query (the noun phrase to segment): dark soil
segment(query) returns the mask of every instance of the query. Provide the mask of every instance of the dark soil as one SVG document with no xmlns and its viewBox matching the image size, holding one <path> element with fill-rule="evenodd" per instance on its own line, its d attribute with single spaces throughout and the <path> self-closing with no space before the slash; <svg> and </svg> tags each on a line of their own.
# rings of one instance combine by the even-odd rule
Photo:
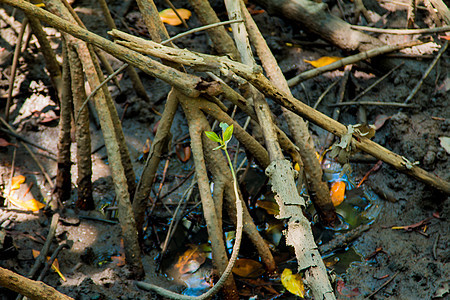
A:
<svg viewBox="0 0 450 300">
<path fill-rule="evenodd" d="M 447 196 L 383 163 L 381 169 L 373 173 L 363 186 L 370 193 L 376 192 L 369 209 L 371 227 L 351 245 L 353 256 L 343 269 L 335 267 L 337 295 L 339 299 L 362 299 L 395 276 L 373 299 L 438 299 L 449 295 L 450 273 L 449 221 L 450 209 Z M 58 226 L 56 242 L 51 249 L 64 242 L 71 248 L 62 251 L 58 258 L 61 271 L 67 278 L 65 282 L 51 270 L 44 281 L 66 294 L 77 299 L 159 299 L 155 294 L 139 290 L 135 285 L 126 266 L 120 266 L 111 256 L 120 256 L 122 252 L 120 226 L 86 218 L 114 218 L 104 204 L 114 206 L 114 189 L 104 147 L 92 154 L 95 211 L 83 212 L 75 210 L 76 190 L 75 184 L 71 203 L 64 203 L 67 210 Z M 449 154 L 440 143 L 440 137 L 450 137 L 449 84 L 449 59 L 447 50 L 410 103 L 418 108 L 401 110 L 390 107 L 366 106 L 368 124 L 372 124 L 383 115 L 389 117 L 376 134 L 375 141 L 445 180 L 449 180 Z M 33 38 L 21 57 L 15 84 L 11 121 L 21 136 L 57 154 L 58 119 L 59 111 L 54 91 L 44 68 L 42 57 Z M 139 73 L 153 102 L 148 104 L 136 96 L 128 76 L 119 75 L 121 90 L 110 84 L 110 90 L 116 101 L 119 116 L 123 116 L 123 128 L 138 177 L 145 161 L 143 149 L 147 139 L 153 140 L 155 125 L 160 118 L 151 112 L 151 105 L 161 112 L 170 86 L 145 74 Z M 347 56 L 281 19 L 263 13 L 254 16 L 287 78 L 311 67 L 302 60 L 313 60 L 323 56 Z M 31 213 L 0 207 L 0 230 L 12 239 L 12 249 L 0 251 L 0 266 L 26 275 L 34 262 L 31 249 L 39 250 L 48 231 L 50 218 L 42 213 Z M 424 59 L 413 58 L 401 59 L 405 64 L 360 100 L 365 101 L 403 102 L 420 79 L 432 60 L 426 55 L 433 54 L 435 48 L 428 46 L 402 52 L 423 55 Z M 18 193 L 25 193 L 30 186 L 33 198 L 44 203 L 51 192 L 35 163 L 23 147 L 0 147 L 0 186 L 4 195 L 9 191 L 11 170 L 14 163 L 14 175 L 23 174 L 27 180 Z M 177 276 L 157 272 L 158 257 L 171 215 L 158 203 L 149 219 L 143 258 L 148 281 L 181 293 L 184 284 L 168 280 Z M 170 158 L 170 164 L 159 194 L 163 195 L 182 181 L 193 168 L 192 160 L 182 163 L 175 154 L 175 145 L 189 146 L 188 127 L 180 111 L 172 128 L 172 148 L 165 158 Z M 13 12 L 8 6 L 0 5 L 0 98 L 4 103 L 17 33 L 2 19 Z M 312 106 L 316 100 L 333 81 L 342 77 L 343 71 L 337 70 L 307 81 L 293 88 L 294 96 Z M 350 100 L 380 77 L 380 73 L 367 64 L 359 64 L 353 68 L 346 93 L 346 100 Z M 74 7 L 87 27 L 95 33 L 106 36 L 105 25 L 96 1 L 75 1 Z M 196 234 L 186 234 L 187 230 L 179 230 L 162 264 L 163 270 L 175 262 L 188 243 L 197 244 L 208 242 L 203 228 Z M 130 1 L 108 1 L 120 29 L 119 16 L 131 27 L 134 34 L 146 34 L 135 3 L 128 6 Z M 179 47 L 206 53 L 212 52 L 206 33 L 200 32 L 177 41 Z M 386 19 L 388 28 L 404 26 L 406 12 L 403 6 L 385 5 L 390 14 Z M 162 200 L 173 211 L 191 182 L 190 178 L 173 193 Z M 376 161 L 352 163 L 352 179 L 357 182 L 372 168 Z M 345 124 L 358 124 L 358 107 L 350 106 L 341 109 L 340 121 Z M 338 84 L 324 99 L 317 109 L 330 115 L 338 93 Z M 103 145 L 102 132 L 91 123 L 92 151 Z M 52 179 L 56 174 L 56 162 L 41 155 L 37 156 Z M 325 131 L 312 124 L 311 130 L 319 149 L 326 137 Z M 54 48 L 61 55 L 60 34 L 49 27 L 48 34 Z M 427 226 L 409 231 L 390 227 L 412 225 L 428 218 Z M 166 160 L 162 159 L 152 196 L 158 193 Z M 255 187 L 246 187 L 250 194 L 258 198 L 259 185 L 264 179 L 248 179 Z M 200 207 L 191 211 L 190 220 L 203 224 Z M 0 299 L 15 299 L 14 293 L 0 287 Z M 405 38 L 379 35 L 381 39 L 390 43 L 402 42 Z M 426 15 L 418 15 L 419 25 L 424 28 L 431 22 Z M 278 248 L 274 255 L 281 261 L 285 261 L 287 250 Z M 262 223 L 263 210 L 252 208 L 255 220 Z M 166 26 L 171 36 L 183 31 L 183 27 Z M 222 4 L 214 3 L 220 18 L 227 17 Z M 46 124 L 36 110 L 56 119 Z M 199 26 L 195 13 L 188 22 L 191 28 Z M 192 10 L 189 4 L 175 0 L 174 5 Z M 277 295 L 259 292 L 259 299 L 269 299 Z M 347 248 L 331 256 L 342 260 Z M 17 140 L 0 132 L 1 137 L 17 144 Z M 108 56 L 114 69 L 120 65 L 116 59 Z M 187 209 L 194 207 L 195 190 Z M 352 3 L 347 2 L 343 9 L 350 12 Z M 277 280 L 274 286 L 280 292 L 284 290 Z M 22 21 L 22 14 L 17 10 L 15 19 Z M 74 183 L 77 175 L 75 165 L 72 171 Z M 298 46 L 301 42 L 315 42 L 305 46 Z M 243 115 L 237 114 L 237 120 L 244 122 Z M 333 11 L 338 10 L 334 4 L 328 3 Z M 161 0 L 158 9 L 166 8 Z M 273 105 L 274 114 L 281 110 Z"/>
</svg>

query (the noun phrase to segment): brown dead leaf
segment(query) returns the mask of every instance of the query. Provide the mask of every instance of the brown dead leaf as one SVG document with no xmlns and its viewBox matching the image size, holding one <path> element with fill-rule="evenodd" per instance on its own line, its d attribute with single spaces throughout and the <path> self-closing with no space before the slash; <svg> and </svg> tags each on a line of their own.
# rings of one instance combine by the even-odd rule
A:
<svg viewBox="0 0 450 300">
<path fill-rule="evenodd" d="M 254 278 L 258 277 L 264 273 L 264 270 L 262 264 L 254 260 L 242 258 L 237 260 L 233 268 L 232 272 L 237 275 L 246 278 Z"/>
</svg>

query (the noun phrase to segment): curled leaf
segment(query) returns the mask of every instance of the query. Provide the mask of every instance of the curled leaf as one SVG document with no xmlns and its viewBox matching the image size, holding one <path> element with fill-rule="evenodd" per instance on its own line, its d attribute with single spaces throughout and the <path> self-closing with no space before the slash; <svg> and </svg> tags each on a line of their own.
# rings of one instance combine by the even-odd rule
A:
<svg viewBox="0 0 450 300">
<path fill-rule="evenodd" d="M 159 12 L 159 13 L 161 21 L 165 23 L 170 25 L 175 26 L 182 24 L 181 20 L 179 18 L 176 14 L 173 9 L 169 8 Z M 181 8 L 182 9 L 177 9 L 178 14 L 185 20 L 187 20 L 191 17 L 192 13 L 189 10 Z"/>
<path fill-rule="evenodd" d="M 229 142 L 231 140 L 233 132 L 233 124 L 229 126 L 228 126 L 224 132 L 223 135 L 223 139 L 225 143 Z"/>
<path fill-rule="evenodd" d="M 317 68 L 325 66 L 340 60 L 343 58 L 341 57 L 329 56 L 325 56 L 313 61 L 305 60 L 303 60 L 307 63 L 311 64 L 313 67 Z"/>
<path fill-rule="evenodd" d="M 17 175 L 19 176 L 14 176 L 11 181 L 11 190 L 16 190 L 20 188 L 20 184 L 24 183 L 26 178 L 22 175 Z"/>
<path fill-rule="evenodd" d="M 284 269 L 281 276 L 281 281 L 283 285 L 289 292 L 302 298 L 304 298 L 304 295 L 305 291 L 302 279 L 300 274 L 292 274 L 292 270 L 288 269 Z"/>
<path fill-rule="evenodd" d="M 344 181 L 335 181 L 337 182 L 333 182 L 333 183 L 330 190 L 330 194 L 333 204 L 335 207 L 339 205 L 343 202 L 345 197 L 345 193 L 346 185 Z"/>
<path fill-rule="evenodd" d="M 379 115 L 375 118 L 375 124 L 374 122 L 375 130 L 379 130 L 385 123 L 388 120 L 393 116 Z"/>
<path fill-rule="evenodd" d="M 186 162 L 190 159 L 191 155 L 191 148 L 188 146 L 184 146 L 181 144 L 177 144 L 176 147 L 176 154 L 179 160 L 184 163 Z"/>
</svg>

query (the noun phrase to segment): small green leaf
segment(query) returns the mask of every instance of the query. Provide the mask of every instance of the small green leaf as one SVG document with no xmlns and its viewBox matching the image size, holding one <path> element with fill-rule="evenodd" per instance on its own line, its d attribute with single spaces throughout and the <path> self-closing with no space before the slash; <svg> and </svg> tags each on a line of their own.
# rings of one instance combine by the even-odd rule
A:
<svg viewBox="0 0 450 300">
<path fill-rule="evenodd" d="M 222 141 L 216 133 L 211 131 L 205 131 L 206 136 L 211 140 L 219 143 L 222 143 Z"/>
<path fill-rule="evenodd" d="M 233 127 L 234 129 L 233 125 L 229 126 L 228 126 L 223 134 L 223 139 L 225 143 L 226 143 L 231 140 L 233 132 Z"/>
<path fill-rule="evenodd" d="M 226 130 L 229 126 L 227 123 L 221 122 L 219 125 L 219 126 L 222 130 L 222 132 L 225 132 Z"/>
</svg>

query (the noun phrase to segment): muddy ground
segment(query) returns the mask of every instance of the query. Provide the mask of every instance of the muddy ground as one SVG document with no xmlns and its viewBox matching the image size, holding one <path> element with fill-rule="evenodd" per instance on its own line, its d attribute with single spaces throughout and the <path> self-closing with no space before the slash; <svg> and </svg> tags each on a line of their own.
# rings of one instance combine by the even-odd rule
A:
<svg viewBox="0 0 450 300">
<path fill-rule="evenodd" d="M 358 213 L 366 214 L 365 222 L 372 226 L 351 245 L 326 257 L 330 270 L 334 270 L 338 299 L 362 299 L 393 278 L 373 299 L 428 299 L 448 296 L 450 283 L 449 204 L 446 196 L 383 163 L 381 169 L 371 175 L 363 187 L 366 197 L 364 206 L 350 202 L 349 207 L 359 207 Z M 121 255 L 120 225 L 90 219 L 111 217 L 111 210 L 101 210 L 107 204 L 114 207 L 114 191 L 101 131 L 91 122 L 94 194 L 97 208 L 94 212 L 80 212 L 75 209 L 76 191 L 76 166 L 72 168 L 74 187 L 72 201 L 65 204 L 67 210 L 57 228 L 57 242 L 69 245 L 58 257 L 60 268 L 68 280 L 63 282 L 55 272 L 50 272 L 44 281 L 66 294 L 77 299 L 159 299 L 155 294 L 139 290 L 130 278 L 127 268 L 111 257 Z M 450 137 L 449 84 L 450 59 L 447 50 L 411 102 L 417 107 L 405 109 L 371 106 L 366 107 L 368 122 L 372 124 L 383 116 L 389 117 L 373 138 L 376 142 L 414 162 L 418 162 L 424 169 L 449 181 L 449 154 L 441 144 L 440 137 Z M 57 153 L 58 119 L 59 113 L 54 91 L 44 69 L 43 60 L 32 37 L 20 60 L 13 101 L 11 122 L 21 135 L 53 152 Z M 147 103 L 136 97 L 127 75 L 119 75 L 121 90 L 110 84 L 110 90 L 116 101 L 119 116 L 123 116 L 123 128 L 138 177 L 145 161 L 143 149 L 147 139 L 153 140 L 155 125 L 159 117 L 151 112 L 151 106 L 161 112 L 170 86 L 141 72 L 141 77 L 153 103 Z M 304 60 L 313 60 L 323 56 L 343 56 L 348 55 L 304 32 L 295 25 L 263 12 L 254 17 L 288 78 L 310 67 Z M 39 250 L 48 231 L 50 218 L 42 213 L 30 213 L 0 206 L 0 223 L 3 231 L 12 238 L 13 246 L 0 255 L 0 265 L 21 274 L 27 274 L 33 263 L 32 249 Z M 208 242 L 203 226 L 195 234 L 180 230 L 162 263 L 162 272 L 157 272 L 160 244 L 164 240 L 170 215 L 162 205 L 157 205 L 148 221 L 144 261 L 148 281 L 181 292 L 184 284 L 169 279 L 177 277 L 168 271 L 188 243 L 197 244 Z M 434 47 L 425 47 L 404 53 L 417 55 L 397 60 L 405 64 L 362 98 L 363 101 L 403 102 L 419 80 L 431 61 Z M 18 191 L 44 203 L 51 191 L 33 161 L 23 147 L 0 147 L 1 188 L 3 193 L 9 192 L 11 169 L 14 164 L 14 175 L 23 174 L 27 180 Z M 163 195 L 182 182 L 193 168 L 192 160 L 182 163 L 175 153 L 175 145 L 189 146 L 187 123 L 180 110 L 172 128 L 172 146 L 167 156 L 170 160 L 165 181 L 159 194 Z M 17 34 L 5 20 L 13 11 L 2 4 L 0 23 L 0 95 L 3 110 L 13 52 Z M 331 83 L 344 75 L 342 69 L 306 81 L 292 89 L 294 96 L 311 106 Z M 350 100 L 380 77 L 382 73 L 365 64 L 359 64 L 353 68 L 346 91 L 346 100 Z M 74 7 L 89 29 L 106 37 L 105 25 L 96 1 L 75 1 Z M 145 34 L 136 5 L 127 1 L 108 1 L 120 29 L 119 16 L 136 33 Z M 197 33 L 177 41 L 179 47 L 209 53 L 212 47 L 205 33 Z M 406 14 L 404 6 L 392 5 L 381 6 L 387 14 L 385 27 L 403 27 Z M 278 296 L 255 285 L 249 294 L 245 279 L 237 278 L 244 298 L 257 295 L 259 299 L 269 299 Z M 173 193 L 162 200 L 172 211 L 192 181 L 190 177 Z M 377 160 L 352 162 L 352 180 L 358 182 Z M 358 107 L 351 106 L 341 109 L 340 121 L 345 124 L 358 124 Z M 317 109 L 330 115 L 338 94 L 338 84 L 323 100 Z M 280 269 L 292 262 L 289 250 L 284 249 L 281 245 L 274 250 Z M 35 149 L 42 164 L 53 179 L 56 174 L 56 162 L 41 155 L 46 153 Z M 201 208 L 193 208 L 198 199 L 195 190 L 188 204 L 189 220 L 201 220 Z M 264 195 L 265 189 L 252 193 L 264 181 L 256 170 L 257 177 L 248 179 L 252 196 Z M 49 27 L 47 32 L 56 52 L 61 55 L 60 34 Z M 311 129 L 319 151 L 327 132 L 311 124 Z M 269 216 L 261 217 L 266 211 L 252 206 L 250 211 L 261 228 Z M 412 225 L 426 219 L 428 223 L 417 230 L 392 230 L 392 226 Z M 279 279 L 269 279 L 262 274 L 263 281 L 272 285 L 278 293 L 284 292 Z M 158 192 L 166 160 L 162 159 L 153 195 Z M 416 19 L 421 28 L 431 24 L 426 14 L 421 12 Z M 14 293 L 0 288 L 0 299 L 15 299 Z M 380 35 L 380 39 L 391 42 L 403 42 L 406 38 Z M 171 36 L 184 30 L 181 26 L 166 26 Z M 216 1 L 215 8 L 221 18 L 225 18 L 224 6 Z M 195 14 L 188 22 L 191 29 L 200 25 Z M 325 241 L 322 229 L 316 229 L 318 244 Z M 17 140 L 2 132 L 2 137 L 17 145 Z M 175 6 L 192 9 L 187 3 L 176 1 Z M 112 67 L 116 70 L 121 64 L 110 56 Z M 352 3 L 346 2 L 343 11 L 350 11 Z M 22 14 L 17 10 L 15 19 L 22 21 Z M 335 3 L 329 3 L 333 12 L 338 13 Z M 274 113 L 280 113 L 280 109 L 271 103 Z M 236 118 L 243 123 L 246 119 L 238 113 Z M 208 260 L 203 267 L 205 272 L 209 271 Z M 159 0 L 158 9 L 167 8 Z M 287 292 L 280 297 L 294 298 Z"/>
</svg>

